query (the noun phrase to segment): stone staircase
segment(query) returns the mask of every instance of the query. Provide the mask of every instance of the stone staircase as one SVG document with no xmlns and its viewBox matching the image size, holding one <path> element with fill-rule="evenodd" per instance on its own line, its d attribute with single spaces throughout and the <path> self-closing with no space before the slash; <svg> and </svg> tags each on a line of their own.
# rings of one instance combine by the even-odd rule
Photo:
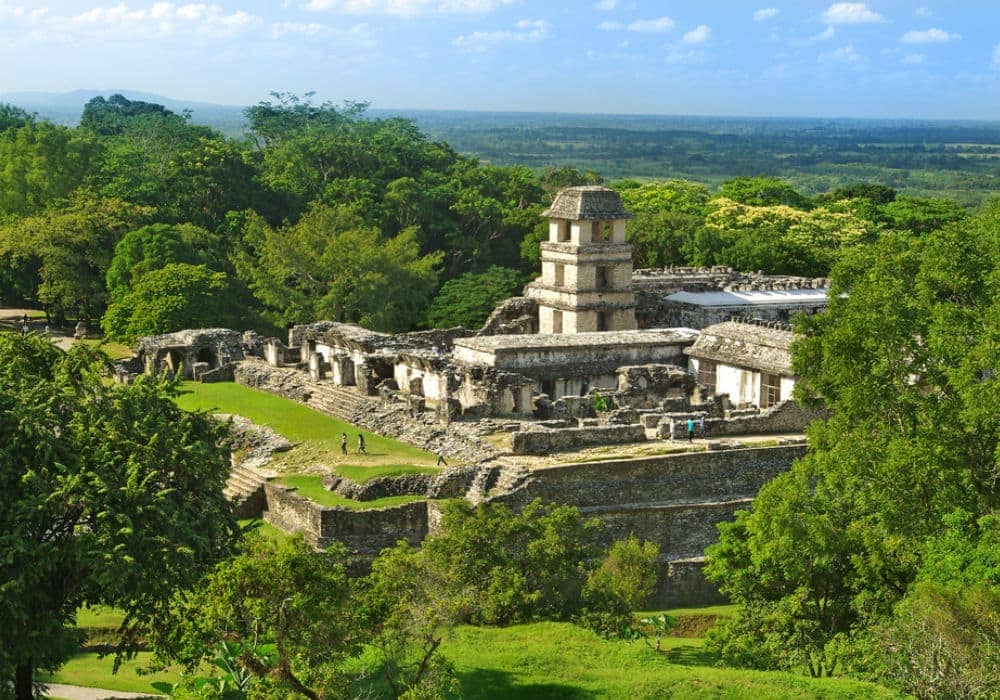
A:
<svg viewBox="0 0 1000 700">
<path fill-rule="evenodd" d="M 233 466 L 222 493 L 233 503 L 234 513 L 237 518 L 243 518 L 260 517 L 266 506 L 264 487 L 267 477 L 254 469 L 242 466 Z"/>
<path fill-rule="evenodd" d="M 330 382 L 311 382 L 310 387 L 310 395 L 307 402 L 311 407 L 350 422 L 355 415 L 364 410 L 367 406 L 376 404 L 375 400 L 360 393 L 356 388 L 342 387 Z"/>
</svg>

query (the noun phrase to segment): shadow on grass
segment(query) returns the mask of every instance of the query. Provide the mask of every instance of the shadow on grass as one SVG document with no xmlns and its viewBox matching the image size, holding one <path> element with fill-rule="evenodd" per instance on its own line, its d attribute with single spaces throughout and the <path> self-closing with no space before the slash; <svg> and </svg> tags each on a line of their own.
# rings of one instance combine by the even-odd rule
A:
<svg viewBox="0 0 1000 700">
<path fill-rule="evenodd" d="M 595 693 L 580 688 L 557 683 L 518 683 L 511 674 L 492 669 L 474 669 L 467 671 L 459 672 L 458 676 L 462 686 L 463 698 L 517 698 L 521 700 L 551 700 L 557 698 L 563 700 L 591 700 L 598 697 Z"/>
<path fill-rule="evenodd" d="M 672 649 L 666 652 L 665 656 L 673 664 L 685 666 L 713 666 L 717 659 L 716 656 L 706 650 L 702 646 L 690 645 L 684 645 Z"/>
</svg>

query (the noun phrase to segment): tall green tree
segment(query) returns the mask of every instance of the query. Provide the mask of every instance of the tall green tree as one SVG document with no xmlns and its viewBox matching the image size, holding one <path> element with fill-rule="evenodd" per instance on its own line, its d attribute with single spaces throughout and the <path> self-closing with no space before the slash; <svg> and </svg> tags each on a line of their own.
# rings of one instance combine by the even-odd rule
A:
<svg viewBox="0 0 1000 700">
<path fill-rule="evenodd" d="M 79 345 L 67 355 L 42 337 L 0 334 L 0 486 L 5 496 L 0 504 L 0 589 L 4 603 L 0 608 L 0 676 L 19 700 L 34 698 L 32 683 L 35 669 L 56 669 L 68 658 L 78 640 L 73 622 L 80 605 L 108 604 L 124 610 L 121 651 L 134 650 L 139 631 L 163 619 L 175 589 L 191 585 L 226 552 L 237 528 L 222 490 L 229 464 L 220 443 L 225 430 L 204 415 L 181 412 L 165 394 L 165 386 L 143 378 L 130 385 L 110 385 L 103 381 L 104 358 Z"/>
<path fill-rule="evenodd" d="M 246 246 L 236 258 L 237 269 L 249 288 L 277 322 L 309 322 L 323 318 L 344 322 L 356 322 L 378 330 L 395 331 L 413 328 L 420 320 L 436 286 L 440 254 L 421 256 L 415 229 L 408 229 L 386 241 L 377 229 L 365 226 L 348 207 L 313 206 L 296 224 L 274 230 L 258 217 L 249 219 L 244 239 Z"/>
<path fill-rule="evenodd" d="M 833 271 L 828 312 L 798 320 L 801 338 L 793 348 L 794 367 L 801 377 L 796 389 L 801 401 L 822 400 L 832 411 L 832 417 L 809 428 L 810 453 L 762 490 L 752 510 L 720 528 L 720 542 L 709 549 L 707 573 L 742 608 L 739 616 L 716 635 L 715 647 L 729 663 L 785 668 L 807 665 L 814 674 L 829 674 L 839 668 L 845 644 L 888 616 L 919 572 L 927 540 L 946 529 L 946 517 L 958 507 L 975 515 L 991 513 L 1000 505 L 1000 415 L 1000 386 L 995 369 L 1000 359 L 1000 206 L 996 202 L 978 217 L 922 236 L 888 233 L 873 244 L 851 249 Z"/>
<path fill-rule="evenodd" d="M 89 319 L 100 316 L 107 302 L 106 278 L 116 244 L 126 233 L 149 220 L 153 214 L 152 210 L 115 199 L 101 197 L 89 191 L 82 190 L 74 193 L 70 199 L 35 215 L 13 219 L 0 226 L 0 257 L 7 261 L 12 271 L 23 276 L 25 272 L 37 270 L 37 276 L 26 296 L 43 304 L 49 317 L 59 324 L 68 316 Z"/>
<path fill-rule="evenodd" d="M 495 266 L 480 274 L 467 273 L 444 284 L 432 302 L 427 312 L 427 325 L 432 328 L 448 328 L 459 326 L 470 329 L 479 329 L 498 303 L 503 300 L 518 294 L 525 281 L 524 276 L 515 270 Z"/>
<path fill-rule="evenodd" d="M 143 274 L 127 291 L 118 293 L 109 306 L 102 320 L 102 327 L 109 337 L 130 344 L 138 337 L 178 331 L 187 328 L 221 327 L 239 328 L 245 315 L 240 313 L 238 293 L 225 273 L 213 271 L 205 266 L 182 263 L 170 263 L 161 268 Z"/>
</svg>

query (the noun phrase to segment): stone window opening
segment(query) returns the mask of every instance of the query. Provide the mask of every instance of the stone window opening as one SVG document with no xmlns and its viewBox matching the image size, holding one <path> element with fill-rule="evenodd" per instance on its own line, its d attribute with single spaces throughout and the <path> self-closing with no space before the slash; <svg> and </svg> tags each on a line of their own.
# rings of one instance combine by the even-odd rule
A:
<svg viewBox="0 0 1000 700">
<path fill-rule="evenodd" d="M 760 406 L 762 409 L 769 408 L 780 403 L 781 397 L 781 389 L 780 385 L 781 379 L 779 375 L 766 373 L 762 373 L 761 378 L 761 402 Z"/>
<path fill-rule="evenodd" d="M 561 310 L 554 310 L 552 316 L 552 330 L 553 334 L 561 334 L 563 331 L 563 314 Z"/>
<path fill-rule="evenodd" d="M 596 290 L 601 291 L 606 290 L 610 285 L 610 271 L 608 267 L 602 266 L 598 266 L 596 269 L 596 274 L 595 278 L 596 284 Z"/>
<path fill-rule="evenodd" d="M 612 222 L 608 221 L 595 221 L 594 226 L 595 235 L 594 238 L 596 242 L 612 242 L 613 230 Z"/>
<path fill-rule="evenodd" d="M 703 359 L 699 361 L 698 370 L 697 382 L 704 390 L 707 394 L 714 395 L 716 391 L 717 379 L 717 363 L 711 360 Z"/>
<path fill-rule="evenodd" d="M 559 287 L 564 286 L 565 282 L 565 265 L 557 263 L 554 266 L 554 285 Z"/>
<path fill-rule="evenodd" d="M 218 364 L 216 356 L 209 348 L 201 348 L 196 355 L 196 362 L 202 363 L 206 363 L 210 369 L 216 368 Z"/>
<path fill-rule="evenodd" d="M 596 323 L 597 331 L 607 331 L 608 327 L 607 312 L 603 311 L 599 311 L 597 314 L 597 318 Z"/>
<path fill-rule="evenodd" d="M 559 221 L 557 227 L 557 242 L 569 242 L 571 237 L 571 225 L 569 221 Z"/>
</svg>

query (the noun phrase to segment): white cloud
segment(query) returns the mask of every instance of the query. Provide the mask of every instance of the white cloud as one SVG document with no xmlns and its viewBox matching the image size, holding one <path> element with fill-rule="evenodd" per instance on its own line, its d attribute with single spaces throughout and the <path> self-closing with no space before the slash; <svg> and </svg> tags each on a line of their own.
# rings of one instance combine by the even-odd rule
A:
<svg viewBox="0 0 1000 700">
<path fill-rule="evenodd" d="M 676 46 L 671 46 L 666 57 L 667 63 L 674 64 L 685 64 L 702 63 L 706 61 L 707 55 L 705 51 L 695 49 L 693 50 L 686 50 Z"/>
<path fill-rule="evenodd" d="M 5 19 L 35 21 L 42 19 L 49 11 L 47 7 L 39 7 L 31 9 L 23 5 L 12 5 L 0 0 L 0 19 Z"/>
<path fill-rule="evenodd" d="M 819 62 L 824 62 L 854 64 L 865 62 L 865 57 L 857 52 L 852 44 L 848 44 L 833 51 L 820 54 L 818 58 Z"/>
<path fill-rule="evenodd" d="M 706 42 L 711 36 L 711 29 L 708 25 L 702 24 L 693 29 L 685 34 L 682 39 L 682 43 L 688 45 L 698 45 Z"/>
<path fill-rule="evenodd" d="M 931 28 L 923 31 L 912 30 L 905 33 L 900 39 L 901 43 L 916 44 L 945 43 L 950 41 L 962 39 L 960 35 L 956 33 L 949 33 L 938 28 Z"/>
<path fill-rule="evenodd" d="M 793 46 L 810 46 L 819 43 L 831 40 L 836 36 L 836 29 L 832 26 L 828 26 L 821 32 L 810 37 L 793 39 L 789 43 Z"/>
<path fill-rule="evenodd" d="M 912 53 L 906 55 L 901 59 L 901 63 L 905 65 L 919 65 L 923 63 L 926 58 L 925 54 L 919 53 Z"/>
<path fill-rule="evenodd" d="M 779 8 L 769 7 L 760 9 L 754 12 L 753 16 L 753 20 L 757 22 L 765 21 L 776 17 L 780 12 Z"/>
<path fill-rule="evenodd" d="M 324 24 L 314 23 L 279 22 L 271 24 L 269 31 L 269 35 L 276 40 L 290 35 L 297 35 L 311 37 L 325 33 L 329 29 Z"/>
<path fill-rule="evenodd" d="M 411 16 L 434 13 L 439 14 L 486 14 L 500 7 L 512 4 L 514 0 L 310 0 L 301 7 L 309 11 L 333 11 L 346 14 L 358 14 Z"/>
<path fill-rule="evenodd" d="M 660 33 L 668 31 L 675 26 L 674 20 L 666 16 L 653 19 L 636 20 L 632 22 L 626 27 L 628 31 L 646 33 Z"/>
<path fill-rule="evenodd" d="M 514 30 L 502 30 L 486 32 L 479 31 L 457 37 L 450 42 L 462 51 L 474 53 L 483 53 L 500 45 L 510 43 L 530 43 L 540 41 L 549 35 L 550 24 L 544 20 L 522 20 L 516 23 Z"/>
<path fill-rule="evenodd" d="M 823 14 L 823 21 L 828 24 L 860 24 L 881 22 L 885 21 L 882 15 L 869 9 L 865 3 L 849 2 L 841 2 L 830 5 Z"/>
<path fill-rule="evenodd" d="M 599 0 L 595 6 L 596 9 L 603 11 L 611 11 L 615 9 L 619 4 L 619 0 Z"/>
<path fill-rule="evenodd" d="M 992 64 L 993 68 L 1000 70 L 1000 42 L 994 48 L 992 55 Z"/>
<path fill-rule="evenodd" d="M 615 21 L 603 21 L 596 27 L 600 30 L 607 31 L 627 31 L 641 33 L 662 33 L 668 31 L 674 27 L 676 23 L 672 18 L 665 16 L 658 18 L 636 20 L 626 25 L 621 22 Z"/>
<path fill-rule="evenodd" d="M 35 31 L 33 38 L 37 40 L 56 39 L 75 41 L 82 36 L 131 39 L 177 35 L 192 36 L 228 37 L 246 30 L 261 23 L 260 17 L 241 10 L 227 13 L 217 4 L 191 3 L 179 5 L 169 2 L 157 2 L 149 6 L 138 6 L 134 8 L 121 1 L 118 5 L 94 7 L 74 15 L 45 15 L 44 22 Z"/>
</svg>

